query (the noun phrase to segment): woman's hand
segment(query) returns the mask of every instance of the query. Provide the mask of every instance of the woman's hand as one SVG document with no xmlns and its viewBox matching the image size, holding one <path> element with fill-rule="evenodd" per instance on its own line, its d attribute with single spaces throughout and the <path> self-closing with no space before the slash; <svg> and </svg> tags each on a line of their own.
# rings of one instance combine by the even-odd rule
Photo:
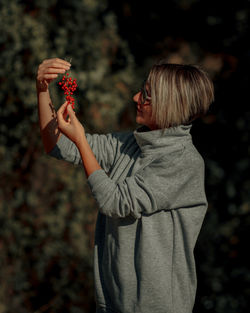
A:
<svg viewBox="0 0 250 313">
<path fill-rule="evenodd" d="M 39 65 L 37 73 L 37 87 L 38 91 L 47 91 L 49 85 L 52 81 L 58 77 L 58 74 L 62 74 L 69 70 L 71 65 L 70 63 L 64 60 L 57 58 L 53 58 L 51 59 L 47 59 L 45 60 Z"/>
<path fill-rule="evenodd" d="M 75 143 L 78 148 L 83 141 L 85 139 L 86 139 L 85 135 L 85 131 L 83 126 L 79 121 L 76 116 L 70 104 L 69 106 L 67 102 L 65 102 L 59 109 L 57 112 L 57 116 L 58 126 L 62 133 Z M 69 116 L 67 120 L 67 115 Z"/>
<path fill-rule="evenodd" d="M 98 162 L 87 140 L 85 135 L 85 131 L 82 125 L 77 118 L 74 111 L 73 111 L 72 107 L 65 102 L 59 109 L 57 113 L 58 126 L 62 133 L 68 137 L 68 138 L 75 143 L 78 149 L 81 156 L 83 166 L 87 177 L 88 177 L 95 171 L 101 169 L 101 167 Z M 70 117 L 67 119 L 67 115 Z"/>
</svg>

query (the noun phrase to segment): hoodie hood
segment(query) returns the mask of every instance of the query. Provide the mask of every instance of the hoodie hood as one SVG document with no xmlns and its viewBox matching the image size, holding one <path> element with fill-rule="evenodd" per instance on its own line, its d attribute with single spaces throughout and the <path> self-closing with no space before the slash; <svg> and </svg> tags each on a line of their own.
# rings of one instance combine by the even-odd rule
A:
<svg viewBox="0 0 250 313">
<path fill-rule="evenodd" d="M 165 130 L 160 129 L 158 130 L 151 130 L 147 127 L 143 126 L 139 128 L 134 131 L 134 135 L 137 143 L 144 154 L 151 153 L 156 153 L 160 152 L 163 148 L 165 150 L 168 146 L 170 150 L 177 145 L 182 145 L 188 140 L 192 140 L 190 132 L 192 125 L 190 124 L 188 125 L 182 125 L 165 129 Z"/>
</svg>

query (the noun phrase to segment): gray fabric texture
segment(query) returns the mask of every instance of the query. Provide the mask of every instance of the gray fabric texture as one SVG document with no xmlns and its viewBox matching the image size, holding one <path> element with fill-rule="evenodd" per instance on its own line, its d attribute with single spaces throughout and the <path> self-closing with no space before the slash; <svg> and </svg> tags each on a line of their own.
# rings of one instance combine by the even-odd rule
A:
<svg viewBox="0 0 250 313">
<path fill-rule="evenodd" d="M 102 135 L 87 135 L 88 141 L 102 169 L 96 171 L 89 176 L 88 183 L 99 208 L 99 212 L 96 226 L 94 260 L 94 268 L 97 309 L 97 313 L 191 313 L 194 305 L 196 289 L 196 276 L 195 261 L 193 252 L 207 208 L 207 203 L 204 187 L 204 161 L 192 143 L 192 138 L 190 133 L 191 125 L 181 125 L 164 131 L 160 130 L 149 131 L 143 127 L 133 132 Z M 81 160 L 78 150 L 74 144 L 62 135 L 57 144 L 49 155 L 77 164 L 81 164 Z"/>
</svg>

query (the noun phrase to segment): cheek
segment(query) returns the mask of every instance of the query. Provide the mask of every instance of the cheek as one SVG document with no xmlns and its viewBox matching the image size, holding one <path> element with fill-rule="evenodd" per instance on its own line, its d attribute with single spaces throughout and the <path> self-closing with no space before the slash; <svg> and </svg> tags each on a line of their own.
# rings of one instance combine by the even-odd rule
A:
<svg viewBox="0 0 250 313">
<path fill-rule="evenodd" d="M 152 117 L 152 111 L 151 106 L 148 106 L 146 112 L 144 113 L 146 113 L 148 117 Z"/>
</svg>

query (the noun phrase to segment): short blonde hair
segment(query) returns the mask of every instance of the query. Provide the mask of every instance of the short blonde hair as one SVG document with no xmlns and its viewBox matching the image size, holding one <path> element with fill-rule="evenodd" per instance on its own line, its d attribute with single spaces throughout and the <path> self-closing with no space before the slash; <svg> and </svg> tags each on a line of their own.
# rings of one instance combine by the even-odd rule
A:
<svg viewBox="0 0 250 313">
<path fill-rule="evenodd" d="M 205 114 L 214 98 L 214 89 L 212 81 L 204 71 L 196 65 L 187 65 L 177 64 L 159 63 L 154 65 L 150 71 L 147 81 L 151 98 L 152 110 L 152 115 L 158 127 L 163 129 L 189 123 L 195 119 Z"/>
</svg>

